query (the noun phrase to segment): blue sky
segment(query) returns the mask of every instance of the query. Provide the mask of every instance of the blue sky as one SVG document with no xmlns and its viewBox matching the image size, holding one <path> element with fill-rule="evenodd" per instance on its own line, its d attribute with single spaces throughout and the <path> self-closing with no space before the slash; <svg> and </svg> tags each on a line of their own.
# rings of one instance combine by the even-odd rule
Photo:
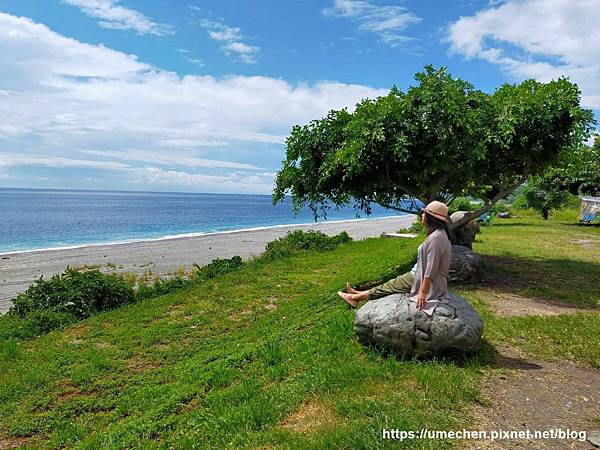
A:
<svg viewBox="0 0 600 450">
<path fill-rule="evenodd" d="M 275 1 L 55 0 L 0 0 L 0 89 L 3 118 L 0 122 L 0 186 L 210 192 L 268 193 L 284 152 L 283 140 L 292 126 L 323 115 L 331 108 L 352 107 L 359 99 L 383 94 L 394 84 L 405 89 L 425 64 L 447 65 L 452 73 L 488 92 L 503 83 L 532 77 L 545 81 L 564 74 L 580 84 L 584 104 L 598 112 L 600 105 L 600 6 L 598 0 L 430 1 L 350 0 Z"/>
</svg>

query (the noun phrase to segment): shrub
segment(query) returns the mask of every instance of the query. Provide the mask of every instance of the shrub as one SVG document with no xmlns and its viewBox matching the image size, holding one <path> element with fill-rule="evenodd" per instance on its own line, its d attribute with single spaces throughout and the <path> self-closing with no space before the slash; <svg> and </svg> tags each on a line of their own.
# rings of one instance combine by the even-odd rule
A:
<svg viewBox="0 0 600 450">
<path fill-rule="evenodd" d="M 68 268 L 63 274 L 55 275 L 48 280 L 41 278 L 13 300 L 13 305 L 9 312 L 22 317 L 27 317 L 36 312 L 55 313 L 65 314 L 79 319 L 87 317 L 97 312 L 117 307 L 134 301 L 134 294 L 133 287 L 123 279 L 117 276 L 104 274 L 97 270 L 83 271 Z M 63 322 L 67 316 L 58 316 L 49 322 L 52 323 Z M 40 324 L 44 321 L 38 320 Z"/>
<path fill-rule="evenodd" d="M 191 284 L 191 280 L 180 276 L 164 279 L 160 278 L 151 283 L 144 281 L 138 282 L 135 298 L 139 300 L 147 299 L 165 295 L 188 286 Z"/>
<path fill-rule="evenodd" d="M 515 196 L 512 204 L 512 208 L 518 210 L 524 210 L 529 208 L 527 199 L 525 194 L 525 190 L 523 190 L 516 196 Z"/>
<path fill-rule="evenodd" d="M 272 260 L 287 257 L 299 251 L 313 250 L 324 251 L 329 251 L 334 249 L 339 245 L 350 241 L 353 239 L 344 231 L 337 235 L 333 236 L 329 236 L 322 232 L 310 230 L 308 231 L 296 230 L 283 237 L 267 243 L 265 251 L 262 257 L 266 260 Z"/>
<path fill-rule="evenodd" d="M 201 267 L 196 264 L 193 265 L 197 268 L 196 277 L 201 280 L 205 280 L 213 278 L 219 275 L 223 275 L 239 268 L 243 265 L 243 259 L 239 256 L 235 256 L 230 259 L 213 259 L 212 262 L 205 266 Z"/>
<path fill-rule="evenodd" d="M 503 200 L 500 200 L 491 208 L 490 213 L 494 215 L 496 215 L 499 213 L 505 212 L 509 212 L 510 210 L 510 206 L 507 201 Z"/>
<path fill-rule="evenodd" d="M 424 226 L 419 218 L 416 219 L 410 226 L 410 227 L 398 230 L 399 233 L 413 233 L 418 234 L 425 233 L 425 230 L 426 231 Z"/>
<path fill-rule="evenodd" d="M 474 211 L 478 209 L 480 205 L 479 205 L 466 197 L 456 197 L 449 205 L 449 216 L 455 212 L 460 211 Z"/>
</svg>

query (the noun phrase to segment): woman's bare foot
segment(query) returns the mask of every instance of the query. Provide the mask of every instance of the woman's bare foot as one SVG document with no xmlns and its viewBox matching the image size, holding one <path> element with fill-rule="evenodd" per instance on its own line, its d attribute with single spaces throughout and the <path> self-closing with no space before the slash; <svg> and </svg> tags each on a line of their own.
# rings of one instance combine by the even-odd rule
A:
<svg viewBox="0 0 600 450">
<path fill-rule="evenodd" d="M 346 289 L 346 293 L 355 294 L 357 294 L 361 292 L 356 290 L 348 283 L 347 282 Z"/>
<path fill-rule="evenodd" d="M 353 298 L 353 296 L 354 294 L 345 293 L 340 291 L 338 291 L 338 295 L 345 301 L 353 308 L 357 308 L 357 303 Z"/>
</svg>

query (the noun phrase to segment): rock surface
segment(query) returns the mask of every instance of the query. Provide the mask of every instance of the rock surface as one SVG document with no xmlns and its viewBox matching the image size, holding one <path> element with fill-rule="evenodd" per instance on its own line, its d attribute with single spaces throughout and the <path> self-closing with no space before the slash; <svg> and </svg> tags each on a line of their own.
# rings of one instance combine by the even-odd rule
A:
<svg viewBox="0 0 600 450">
<path fill-rule="evenodd" d="M 481 255 L 472 251 L 470 248 L 459 245 L 452 245 L 452 255 L 451 266 L 449 272 L 449 281 L 456 282 L 469 282 L 481 280 L 485 271 L 486 265 L 484 260 Z"/>
<path fill-rule="evenodd" d="M 478 234 L 480 230 L 480 225 L 476 220 L 472 220 L 452 231 L 452 244 L 457 245 L 465 246 L 472 250 L 472 244 L 475 238 L 476 234 Z M 451 222 L 456 222 L 462 219 L 470 211 L 457 211 L 450 216 Z"/>
<path fill-rule="evenodd" d="M 453 293 L 449 293 L 449 301 L 439 303 L 432 317 L 417 309 L 415 302 L 410 302 L 406 294 L 394 294 L 375 300 L 369 301 L 357 311 L 354 328 L 359 341 L 365 345 L 375 345 L 396 353 L 408 356 L 429 356 L 474 350 L 480 340 L 483 330 L 483 322 L 479 315 L 465 299 Z"/>
</svg>

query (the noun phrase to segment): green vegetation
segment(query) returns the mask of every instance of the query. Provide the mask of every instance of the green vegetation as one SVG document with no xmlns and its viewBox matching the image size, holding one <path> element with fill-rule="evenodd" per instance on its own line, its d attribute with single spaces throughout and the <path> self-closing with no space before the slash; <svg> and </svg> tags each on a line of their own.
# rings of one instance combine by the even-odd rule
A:
<svg viewBox="0 0 600 450">
<path fill-rule="evenodd" d="M 455 212 L 460 211 L 474 211 L 476 210 L 481 206 L 475 202 L 471 199 L 466 197 L 456 197 L 449 205 L 449 213 L 450 215 Z"/>
<path fill-rule="evenodd" d="M 334 249 L 341 244 L 349 242 L 352 240 L 345 231 L 335 236 L 331 237 L 320 231 L 311 231 L 305 232 L 301 230 L 297 230 L 289 233 L 284 237 L 270 242 L 266 245 L 265 251 L 261 258 L 268 260 L 273 260 L 289 256 L 302 250 L 310 250 L 315 249 L 321 251 L 329 251 Z"/>
<path fill-rule="evenodd" d="M 315 214 L 326 213 L 327 206 L 354 203 L 356 209 L 369 212 L 371 203 L 377 203 L 386 207 L 415 213 L 416 204 L 406 205 L 407 198 L 420 200 L 424 204 L 436 199 L 448 202 L 459 195 L 480 199 L 480 207 L 451 227 L 457 227 L 488 211 L 530 177 L 542 173 L 562 156 L 579 149 L 589 136 L 594 120 L 592 112 L 580 107 L 580 91 L 575 84 L 564 78 L 545 83 L 527 80 L 517 85 L 504 84 L 490 94 L 477 90 L 467 81 L 453 77 L 444 68 L 436 69 L 426 65 L 424 72 L 415 74 L 416 84 L 404 92 L 394 87 L 388 95 L 361 101 L 352 113 L 345 109 L 330 112 L 327 116 L 293 128 L 286 142 L 286 157 L 277 175 L 273 198 L 274 202 L 281 201 L 289 192 L 297 209 L 306 204 Z"/>
<path fill-rule="evenodd" d="M 544 188 L 543 186 L 534 183 L 530 185 L 524 193 L 527 207 L 534 209 L 539 212 L 544 220 L 547 220 L 552 212 L 562 209 L 569 200 L 569 192 L 553 187 Z"/>
<path fill-rule="evenodd" d="M 596 134 L 595 140 L 592 146 L 582 145 L 572 151 L 561 154 L 558 163 L 544 172 L 537 182 L 542 189 L 549 190 L 553 189 L 566 191 L 574 195 L 595 195 L 600 194 L 600 140 Z"/>
<path fill-rule="evenodd" d="M 464 360 L 415 361 L 385 356 L 361 347 L 354 338 L 352 323 L 354 315 L 334 294 L 348 281 L 377 279 L 394 267 L 405 271 L 412 265 L 419 240 L 374 239 L 342 243 L 331 251 L 306 250 L 277 260 L 259 259 L 168 294 L 99 313 L 80 322 L 28 341 L 0 340 L 0 437 L 36 447 L 113 448 L 122 447 L 167 448 L 378 448 L 386 445 L 381 439 L 381 428 L 418 429 L 461 429 L 473 423 L 472 408 L 480 399 L 479 384 L 483 375 L 497 369 L 490 365 L 495 345 L 512 345 L 540 358 L 573 360 L 600 368 L 600 351 L 595 343 L 600 332 L 600 284 L 599 228 L 577 226 L 575 211 L 558 212 L 545 222 L 530 212 L 519 212 L 520 217 L 494 222 L 479 235 L 474 249 L 489 256 L 490 273 L 499 283 L 453 287 L 471 300 L 486 320 L 485 342 L 480 351 Z M 484 301 L 485 295 L 510 293 L 550 300 L 556 299 L 596 309 L 566 316 L 501 318 L 492 314 Z M 457 442 L 429 441 L 394 443 L 399 448 L 450 448 Z"/>
<path fill-rule="evenodd" d="M 210 263 L 202 267 L 195 265 L 196 271 L 189 276 L 184 273 L 168 278 L 159 278 L 149 282 L 146 277 L 124 276 L 101 273 L 98 266 L 85 266 L 77 269 L 67 268 L 64 274 L 53 276 L 50 280 L 39 279 L 25 292 L 13 300 L 13 306 L 7 314 L 0 317 L 0 340 L 16 339 L 29 339 L 76 322 L 99 312 L 116 308 L 127 304 L 168 294 L 241 268 L 244 263 L 241 257 L 235 256 L 230 259 L 215 259 Z M 346 231 L 331 237 L 321 232 L 298 230 L 268 244 L 265 252 L 260 258 L 272 261 L 276 259 L 288 257 L 300 251 L 314 249 L 322 251 L 330 251 L 342 243 L 352 241 Z"/>
</svg>

